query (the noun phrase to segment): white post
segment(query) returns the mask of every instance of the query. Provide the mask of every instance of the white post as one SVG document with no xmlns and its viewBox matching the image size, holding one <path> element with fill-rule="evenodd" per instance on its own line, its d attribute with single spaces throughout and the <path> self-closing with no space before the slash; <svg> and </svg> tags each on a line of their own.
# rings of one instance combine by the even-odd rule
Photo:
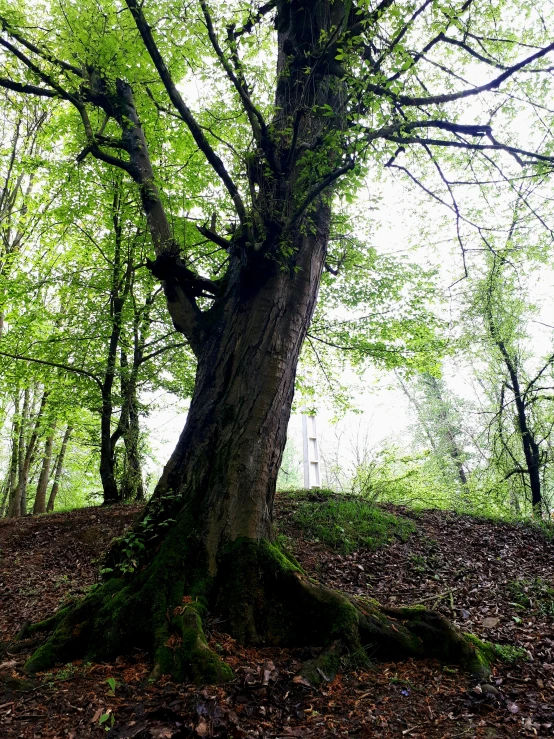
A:
<svg viewBox="0 0 554 739">
<path fill-rule="evenodd" d="M 316 426 L 316 419 L 315 415 L 302 414 L 304 461 L 304 487 L 308 489 L 321 486 L 320 481 L 319 453 Z"/>
</svg>

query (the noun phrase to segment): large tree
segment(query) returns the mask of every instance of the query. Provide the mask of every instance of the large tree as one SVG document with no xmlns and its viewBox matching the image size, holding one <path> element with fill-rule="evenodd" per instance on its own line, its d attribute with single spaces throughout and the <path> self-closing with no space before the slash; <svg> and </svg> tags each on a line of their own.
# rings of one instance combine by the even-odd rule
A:
<svg viewBox="0 0 554 739">
<path fill-rule="evenodd" d="M 28 663 L 31 670 L 82 654 L 105 659 L 139 644 L 151 648 L 157 671 L 204 679 L 225 678 L 230 671 L 207 647 L 200 622 L 207 608 L 218 612 L 230 633 L 243 642 L 322 645 L 363 655 L 363 646 L 390 656 L 434 654 L 476 665 L 475 648 L 443 619 L 422 609 L 389 610 L 351 600 L 312 582 L 274 542 L 273 501 L 294 390 L 297 360 L 313 314 L 323 270 L 336 271 L 341 260 L 331 254 L 335 197 L 353 192 L 368 166 L 405 166 L 410 147 L 421 150 L 439 168 L 437 151 L 450 151 L 450 167 L 460 159 L 470 174 L 489 172 L 513 159 L 526 168 L 550 166 L 549 139 L 537 153 L 534 142 L 521 144 L 509 126 L 512 113 L 548 81 L 541 62 L 554 47 L 542 38 L 548 22 L 514 1 L 496 8 L 478 0 L 415 3 L 390 0 L 272 0 L 260 6 L 238 0 L 224 4 L 126 1 L 125 11 L 112 0 L 41 5 L 27 12 L 1 1 L 3 68 L 0 84 L 13 93 L 51 98 L 74 110 L 81 123 L 79 162 L 90 156 L 127 174 L 138 187 L 156 255 L 149 268 L 163 285 L 171 319 L 197 356 L 196 384 L 184 430 L 140 522 L 108 555 L 107 582 L 76 606 L 64 610 L 47 623 L 56 630 Z M 173 134 L 172 144 L 161 147 L 160 162 L 174 155 L 176 173 L 182 165 L 184 148 L 216 177 L 202 194 L 215 212 L 197 228 L 217 256 L 194 265 L 176 226 L 175 200 L 185 196 L 160 172 L 149 150 L 156 132 Z M 502 142 L 492 131 L 497 120 Z M 471 121 L 461 121 L 469 108 Z"/>
</svg>

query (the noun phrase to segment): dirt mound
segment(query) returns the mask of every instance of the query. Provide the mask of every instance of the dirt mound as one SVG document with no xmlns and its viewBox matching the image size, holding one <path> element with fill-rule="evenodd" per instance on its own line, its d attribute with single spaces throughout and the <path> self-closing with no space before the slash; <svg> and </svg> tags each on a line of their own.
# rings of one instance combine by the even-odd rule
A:
<svg viewBox="0 0 554 739">
<path fill-rule="evenodd" d="M 26 621 L 40 620 L 53 612 L 65 601 L 86 591 L 98 578 L 98 560 L 114 537 L 122 534 L 133 522 L 141 510 L 141 506 L 119 506 L 110 508 L 86 508 L 64 513 L 0 520 L 0 628 L 0 642 L 12 637 Z"/>
</svg>

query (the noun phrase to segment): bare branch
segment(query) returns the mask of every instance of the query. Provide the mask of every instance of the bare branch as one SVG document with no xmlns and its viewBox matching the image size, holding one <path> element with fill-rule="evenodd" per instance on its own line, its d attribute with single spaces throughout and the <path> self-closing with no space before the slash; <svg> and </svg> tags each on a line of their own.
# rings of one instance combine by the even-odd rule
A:
<svg viewBox="0 0 554 739">
<path fill-rule="evenodd" d="M 411 106 L 421 106 L 435 104 L 445 103 L 481 94 L 481 93 L 498 89 L 503 82 L 522 69 L 548 54 L 554 50 L 554 43 L 552 43 L 526 58 L 520 62 L 508 68 L 501 74 L 489 82 L 485 84 L 457 92 L 436 95 L 420 96 L 397 95 L 386 88 L 378 85 L 368 85 L 367 91 L 391 98 L 400 105 Z"/>
</svg>

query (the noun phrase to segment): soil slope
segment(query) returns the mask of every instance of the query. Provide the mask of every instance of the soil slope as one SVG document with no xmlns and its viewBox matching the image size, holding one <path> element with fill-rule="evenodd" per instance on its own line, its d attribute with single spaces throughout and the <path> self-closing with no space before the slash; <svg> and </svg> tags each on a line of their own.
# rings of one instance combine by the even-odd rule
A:
<svg viewBox="0 0 554 739">
<path fill-rule="evenodd" d="M 27 655 L 10 649 L 0 655 L 0 738 L 39 737 L 46 739 L 100 737 L 152 739 L 195 737 L 361 737 L 439 739 L 470 737 L 554 736 L 554 546 L 539 530 L 521 525 L 509 525 L 433 511 L 417 515 L 405 509 L 388 509 L 413 521 L 417 530 L 404 541 L 397 540 L 377 551 L 362 549 L 345 556 L 307 539 L 295 522 L 296 499 L 284 496 L 277 502 L 281 530 L 299 561 L 314 578 L 350 593 L 368 595 L 390 605 L 424 603 L 448 615 L 463 629 L 488 640 L 525 649 L 528 657 L 513 664 L 497 664 L 489 683 L 481 685 L 459 671 L 431 661 L 375 664 L 370 670 L 348 669 L 316 689 L 298 674 L 302 661 L 314 657 L 312 650 L 241 649 L 224 633 L 224 623 L 208 623 L 210 642 L 235 670 L 235 682 L 222 687 L 177 685 L 165 680 L 150 686 L 146 681 L 151 666 L 146 655 L 139 652 L 110 664 L 73 663 L 28 680 L 20 670 Z M 111 539 L 131 525 L 140 508 L 117 507 L 0 521 L 0 641 L 7 642 L 25 623 L 46 617 L 68 598 L 83 593 L 97 578 L 98 561 Z"/>
</svg>

